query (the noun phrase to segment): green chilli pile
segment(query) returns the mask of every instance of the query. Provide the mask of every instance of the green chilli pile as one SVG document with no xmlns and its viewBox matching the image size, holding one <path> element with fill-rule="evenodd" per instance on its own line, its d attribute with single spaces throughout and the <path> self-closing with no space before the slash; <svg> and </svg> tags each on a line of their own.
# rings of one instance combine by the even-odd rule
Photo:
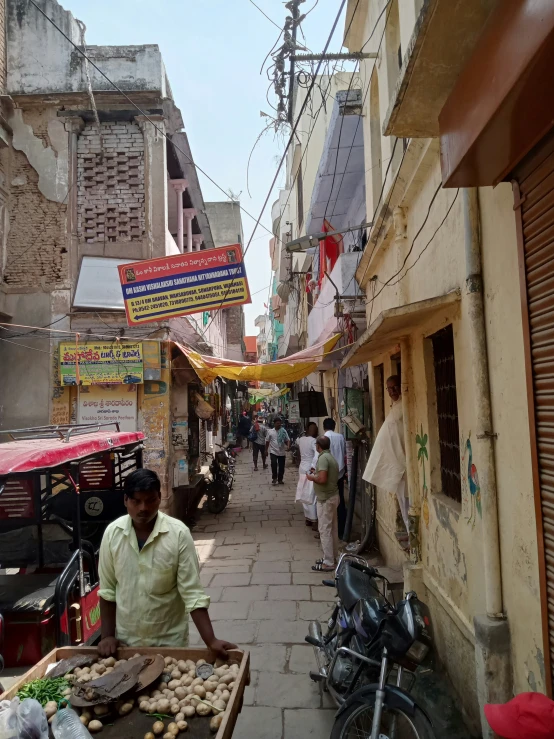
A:
<svg viewBox="0 0 554 739">
<path fill-rule="evenodd" d="M 25 684 L 17 694 L 21 701 L 27 698 L 31 698 L 36 700 L 44 707 L 49 703 L 56 703 L 56 707 L 63 703 L 67 703 L 67 699 L 71 692 L 70 684 L 64 677 L 54 678 L 46 678 L 37 679 Z"/>
</svg>

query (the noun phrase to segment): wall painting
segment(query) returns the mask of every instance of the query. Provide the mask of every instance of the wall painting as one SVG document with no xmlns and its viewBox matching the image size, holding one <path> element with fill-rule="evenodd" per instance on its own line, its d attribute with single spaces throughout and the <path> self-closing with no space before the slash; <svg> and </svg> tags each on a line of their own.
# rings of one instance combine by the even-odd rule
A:
<svg viewBox="0 0 554 739">
<path fill-rule="evenodd" d="M 422 465 L 423 477 L 422 514 L 427 528 L 429 525 L 428 489 L 426 481 L 425 461 L 428 460 L 428 450 L 427 452 L 428 435 L 423 433 L 423 428 L 421 425 L 421 434 L 416 434 L 416 443 L 418 447 L 418 453 L 417 455 L 418 463 Z"/>
<path fill-rule="evenodd" d="M 463 434 L 460 446 L 463 451 L 462 458 L 462 480 L 464 497 L 467 501 L 469 497 L 470 515 L 466 519 L 469 525 L 475 526 L 477 515 L 481 518 L 482 514 L 481 489 L 480 489 L 478 473 L 475 465 L 473 462 L 473 455 L 470 430 L 466 440 Z"/>
</svg>

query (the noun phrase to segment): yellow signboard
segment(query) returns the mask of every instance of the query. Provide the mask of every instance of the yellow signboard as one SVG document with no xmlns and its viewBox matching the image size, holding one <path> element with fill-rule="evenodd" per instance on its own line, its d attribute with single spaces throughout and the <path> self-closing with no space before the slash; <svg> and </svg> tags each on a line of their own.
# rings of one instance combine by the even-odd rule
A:
<svg viewBox="0 0 554 739">
<path fill-rule="evenodd" d="M 74 343 L 60 343 L 59 350 L 60 380 L 62 386 L 74 385 L 119 384 L 143 384 L 143 356 L 142 343 L 129 343 L 113 341 L 109 343 L 79 343 L 76 361 L 76 347 Z"/>
</svg>

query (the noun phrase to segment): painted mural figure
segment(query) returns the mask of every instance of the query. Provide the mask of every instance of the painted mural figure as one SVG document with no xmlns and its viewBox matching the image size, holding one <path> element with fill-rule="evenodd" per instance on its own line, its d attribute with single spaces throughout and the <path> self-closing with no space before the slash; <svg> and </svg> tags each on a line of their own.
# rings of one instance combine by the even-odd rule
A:
<svg viewBox="0 0 554 739">
<path fill-rule="evenodd" d="M 425 460 L 428 460 L 427 444 L 428 440 L 428 435 L 423 433 L 423 428 L 421 425 L 421 434 L 416 434 L 416 443 L 418 447 L 418 451 L 417 458 L 422 467 L 423 473 L 423 493 L 422 512 L 425 523 L 428 528 L 429 524 L 428 490 L 426 482 Z"/>
<path fill-rule="evenodd" d="M 477 470 L 473 460 L 471 438 L 471 431 L 465 443 L 465 448 L 462 460 L 464 463 L 467 456 L 467 479 L 470 495 L 470 515 L 468 519 L 468 523 L 475 527 L 477 513 L 481 518 L 482 514 L 481 492 Z"/>
</svg>

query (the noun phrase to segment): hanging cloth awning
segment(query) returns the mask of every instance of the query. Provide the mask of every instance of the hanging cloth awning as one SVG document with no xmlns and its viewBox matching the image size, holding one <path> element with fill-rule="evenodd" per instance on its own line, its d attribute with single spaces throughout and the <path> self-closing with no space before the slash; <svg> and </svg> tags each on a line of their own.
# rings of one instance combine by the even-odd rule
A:
<svg viewBox="0 0 554 739">
<path fill-rule="evenodd" d="M 253 381 L 260 381 L 276 383 L 291 383 L 300 380 L 316 370 L 327 354 L 333 350 L 340 337 L 340 333 L 331 338 L 310 347 L 288 357 L 269 363 L 248 363 L 200 354 L 186 347 L 178 342 L 174 342 L 187 358 L 197 374 L 206 385 L 219 376 L 228 379 L 244 382 Z"/>
</svg>

